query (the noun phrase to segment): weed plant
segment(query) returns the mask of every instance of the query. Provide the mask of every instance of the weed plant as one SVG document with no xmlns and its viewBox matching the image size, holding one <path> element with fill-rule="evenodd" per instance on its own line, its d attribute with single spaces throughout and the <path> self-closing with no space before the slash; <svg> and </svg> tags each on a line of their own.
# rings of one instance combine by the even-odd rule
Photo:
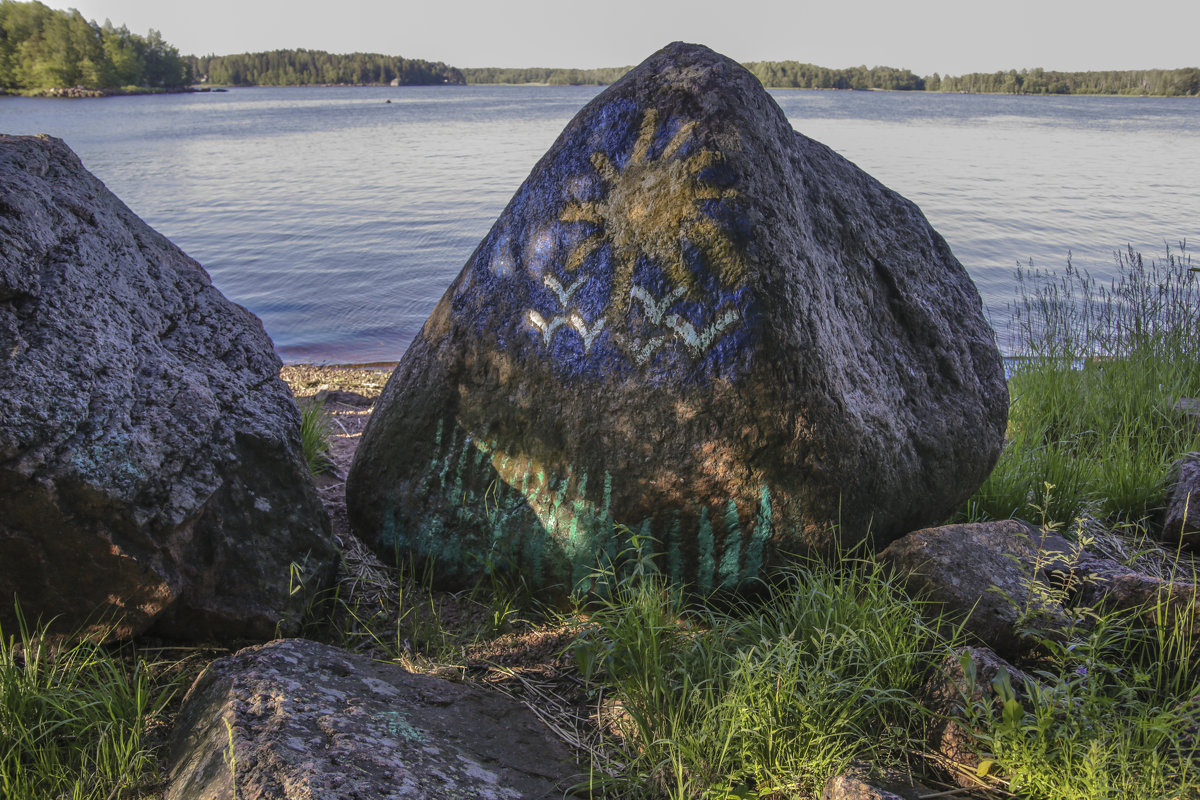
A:
<svg viewBox="0 0 1200 800">
<path fill-rule="evenodd" d="M 17 612 L 20 622 L 17 633 L 0 631 L 0 796 L 8 800 L 46 800 L 51 797 L 78 800 L 148 797 L 153 786 L 155 761 L 146 733 L 172 695 L 170 688 L 157 687 L 144 660 L 123 658 L 89 639 L 63 648 L 41 628 L 31 630 Z"/>
<path fill-rule="evenodd" d="M 1107 518 L 1141 525 L 1161 507 L 1170 464 L 1183 453 L 1200 448 L 1200 436 L 1172 410 L 1181 397 L 1200 397 L 1200 279 L 1183 244 L 1176 253 L 1168 249 L 1163 260 L 1147 262 L 1132 249 L 1116 254 L 1117 277 L 1105 287 L 1069 262 L 1063 275 L 1017 270 L 1018 296 L 1012 318 L 1018 353 L 1009 383 L 1011 404 L 1007 442 L 996 469 L 960 515 L 968 519 L 1036 518 L 1034 506 L 1045 483 L 1057 487 L 1050 516 L 1057 523 L 1068 524 L 1093 508 Z"/>
<path fill-rule="evenodd" d="M 664 796 L 672 798 L 797 797 L 819 796 L 824 781 L 855 762 L 903 766 L 910 752 L 917 752 L 925 718 L 914 696 L 920 683 L 949 646 L 922 617 L 922 604 L 906 598 L 897 583 L 872 561 L 847 559 L 834 566 L 810 560 L 781 575 L 759 600 L 737 602 L 722 609 L 712 603 L 690 609 L 659 574 L 643 569 L 615 583 L 588 620 L 573 650 L 577 664 L 598 693 L 622 750 L 622 767 L 604 789 L 613 797 Z"/>
<path fill-rule="evenodd" d="M 968 706 L 966 721 L 985 760 L 985 769 L 1008 794 L 1033 800 L 1179 800 L 1200 797 L 1200 641 L 1194 629 L 1198 609 L 1196 595 L 1190 592 L 1187 601 L 1172 603 L 1165 594 L 1148 608 L 1133 612 L 1090 613 L 1091 623 L 1073 628 L 1067 638 L 1044 636 L 1037 639 L 1043 657 L 1026 673 L 1034 679 L 1026 684 L 1019 699 L 1008 681 L 999 681 L 1002 704 L 976 703 Z"/>
</svg>

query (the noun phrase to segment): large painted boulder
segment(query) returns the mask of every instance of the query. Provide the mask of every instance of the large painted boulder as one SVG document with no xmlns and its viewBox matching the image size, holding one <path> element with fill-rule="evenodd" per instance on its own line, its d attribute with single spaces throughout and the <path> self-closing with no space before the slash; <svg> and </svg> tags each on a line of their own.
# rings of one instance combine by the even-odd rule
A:
<svg viewBox="0 0 1200 800">
<path fill-rule="evenodd" d="M 337 562 L 327 517 L 311 484 L 300 449 L 299 412 L 279 374 L 280 363 L 258 318 L 220 295 L 201 266 L 138 218 L 86 169 L 64 143 L 48 137 L 0 137 L 0 629 L 15 631 L 15 595 L 27 619 L 51 621 L 64 633 L 98 631 L 120 638 L 148 630 L 175 638 L 218 640 L 268 637 L 298 628 L 302 612 Z"/>
<path fill-rule="evenodd" d="M 798 134 L 752 74 L 705 47 L 676 43 L 652 56 L 582 109 L 534 169 L 444 296 L 390 378 L 358 451 L 347 484 L 351 523 L 378 551 L 434 559 L 447 582 L 469 581 L 486 569 L 517 568 L 532 585 L 572 587 L 636 540 L 672 579 L 699 591 L 739 587 L 791 552 L 833 551 L 871 538 L 877 545 L 943 519 L 984 481 L 1001 449 L 1008 404 L 1001 360 L 974 284 L 918 208 L 821 144 Z"/>
</svg>

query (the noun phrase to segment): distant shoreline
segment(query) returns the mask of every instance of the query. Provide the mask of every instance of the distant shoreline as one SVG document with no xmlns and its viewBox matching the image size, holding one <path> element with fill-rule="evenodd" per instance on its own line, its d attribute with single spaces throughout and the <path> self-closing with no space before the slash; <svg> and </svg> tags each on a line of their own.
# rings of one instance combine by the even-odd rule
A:
<svg viewBox="0 0 1200 800">
<path fill-rule="evenodd" d="M 291 363 L 285 363 L 282 368 L 296 370 L 306 369 L 319 370 L 350 370 L 373 371 L 394 370 L 399 363 L 398 361 L 381 361 L 346 363 L 331 363 L 302 361 Z"/>
<path fill-rule="evenodd" d="M 100 89 L 92 89 L 79 86 L 73 87 L 56 87 L 33 89 L 11 90 L 0 89 L 0 96 L 39 98 L 74 99 L 167 94 L 180 94 L 217 91 L 224 91 L 224 89 L 202 88 L 188 86 L 167 88 L 157 87 L 110 88 Z"/>
<path fill-rule="evenodd" d="M 233 89 L 369 88 L 403 88 L 450 87 L 460 88 L 465 86 L 529 88 L 607 88 L 608 83 L 589 83 L 565 84 L 538 82 L 517 83 L 509 82 L 490 83 L 446 83 L 436 84 L 416 83 L 397 86 L 381 83 L 321 83 L 280 85 L 272 84 L 227 84 L 164 88 L 139 87 L 135 89 L 88 89 L 83 87 L 47 88 L 32 90 L 0 90 L 0 97 L 50 98 L 57 99 L 87 99 L 149 95 L 202 93 L 223 93 Z M 856 92 L 880 92 L 910 95 L 964 95 L 1061 98 L 1066 97 L 1089 98 L 1173 99 L 1196 100 L 1199 95 L 1176 95 L 1109 93 L 1062 93 L 954 91 L 870 88 L 796 87 L 767 85 L 766 89 L 783 91 Z"/>
</svg>

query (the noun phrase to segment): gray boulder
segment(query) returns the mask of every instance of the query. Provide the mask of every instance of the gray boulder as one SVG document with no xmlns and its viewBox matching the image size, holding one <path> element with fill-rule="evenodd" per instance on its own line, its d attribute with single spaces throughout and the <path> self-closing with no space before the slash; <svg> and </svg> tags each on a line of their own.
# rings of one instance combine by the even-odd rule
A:
<svg viewBox="0 0 1200 800">
<path fill-rule="evenodd" d="M 1007 658 L 1014 658 L 1032 645 L 1023 629 L 1036 628 L 1042 635 L 1057 636 L 1070 624 L 1062 601 L 1072 588 L 1061 585 L 1061 573 L 1055 568 L 1063 563 L 1070 546 L 1062 537 L 1049 536 L 1015 519 L 995 522 L 951 525 L 914 531 L 889 545 L 878 557 L 904 575 L 910 592 L 941 607 L 953 620 L 965 619 L 965 629 Z"/>
<path fill-rule="evenodd" d="M 12 631 L 14 594 L 28 618 L 52 619 L 61 631 L 106 629 L 115 638 L 150 630 L 169 637 L 213 639 L 261 638 L 296 629 L 300 615 L 334 564 L 336 554 L 326 517 L 308 477 L 300 451 L 298 410 L 279 374 L 280 364 L 258 319 L 217 292 L 202 267 L 137 217 L 86 170 L 65 144 L 49 137 L 0 137 L 0 438 L 0 626 Z"/>
<path fill-rule="evenodd" d="M 1174 463 L 1168 483 L 1167 504 L 1163 520 L 1163 540 L 1173 544 L 1181 544 L 1189 550 L 1195 550 L 1200 542 L 1200 453 L 1189 453 Z"/>
<path fill-rule="evenodd" d="M 166 800 L 358 800 L 462 800 L 466 797 L 481 800 L 560 800 L 579 771 L 565 746 L 518 701 L 473 687 L 408 672 L 401 667 L 305 640 L 278 640 L 211 663 L 188 691 L 173 733 Z"/>
<path fill-rule="evenodd" d="M 998 719 L 1008 698 L 1024 702 L 1036 684 L 1030 676 L 1012 666 L 986 647 L 964 647 L 946 658 L 930 677 L 923 689 L 922 704 L 932 714 L 928 732 L 929 755 L 951 780 L 961 787 L 972 788 L 989 787 L 991 782 L 978 774 L 981 761 L 978 744 L 971 732 L 972 719 Z"/>
<path fill-rule="evenodd" d="M 1071 573 L 1079 588 L 1076 604 L 1105 611 L 1130 611 L 1140 614 L 1142 622 L 1149 630 L 1162 626 L 1167 630 L 1189 631 L 1192 636 L 1200 635 L 1200 589 L 1194 581 L 1194 573 L 1184 565 L 1175 576 L 1150 574 L 1084 550 L 1074 561 Z M 1064 558 L 1063 566 L 1051 568 L 1063 570 L 1066 562 Z M 1168 555 L 1168 562 L 1175 560 Z"/>
<path fill-rule="evenodd" d="M 1187 631 L 1190 636 L 1200 636 L 1200 587 L 1192 580 L 1148 575 L 1103 559 L 1083 566 L 1081 573 L 1085 581 L 1082 599 L 1088 605 L 1099 608 L 1138 612 L 1144 625 L 1151 629 L 1161 627 L 1167 630 Z"/>
<path fill-rule="evenodd" d="M 701 591 L 749 584 L 786 553 L 832 550 L 871 538 L 879 544 L 943 519 L 983 482 L 1001 450 L 1008 401 L 1001 360 L 970 277 L 917 208 L 826 147 L 797 133 L 751 73 L 704 47 L 675 43 L 656 53 L 588 104 L 541 159 L 439 303 L 393 373 L 364 435 L 347 482 L 349 517 L 358 534 L 381 554 L 433 558 L 445 583 L 469 583 L 489 569 L 518 569 L 530 585 L 572 588 L 629 546 L 631 532 L 671 578 Z"/>
<path fill-rule="evenodd" d="M 1088 611 L 1130 611 L 1140 613 L 1146 626 L 1178 626 L 1200 635 L 1200 605 L 1195 582 L 1152 576 L 1091 552 L 1079 544 L 1014 520 L 945 526 L 916 531 L 890 544 L 878 557 L 905 576 L 909 592 L 939 606 L 953 620 L 965 619 L 965 629 L 1005 658 L 1016 659 L 1036 643 L 1036 637 L 1061 638 L 1073 628 L 1082 630 L 1090 626 L 1094 617 Z"/>
</svg>

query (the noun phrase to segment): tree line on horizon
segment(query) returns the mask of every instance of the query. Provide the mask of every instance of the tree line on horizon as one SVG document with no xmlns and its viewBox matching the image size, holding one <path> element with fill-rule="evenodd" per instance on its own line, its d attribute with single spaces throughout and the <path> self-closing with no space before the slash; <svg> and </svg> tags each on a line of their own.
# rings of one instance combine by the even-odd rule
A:
<svg viewBox="0 0 1200 800">
<path fill-rule="evenodd" d="M 768 88 L 921 90 L 925 88 L 923 79 L 908 70 L 885 67 L 834 69 L 791 61 L 744 62 L 745 67 Z M 632 67 L 592 69 L 520 68 L 470 68 L 461 70 L 468 84 L 539 84 L 562 85 L 605 85 L 616 81 Z"/>
<path fill-rule="evenodd" d="M 607 85 L 616 81 L 632 68 L 631 66 L 590 69 L 560 68 L 502 68 L 498 67 L 480 68 L 462 68 L 461 72 L 468 84 L 506 84 L 587 85 Z"/>
<path fill-rule="evenodd" d="M 462 72 L 443 63 L 370 53 L 333 54 L 318 50 L 292 49 L 220 56 L 186 57 L 198 81 L 215 85 L 248 86 L 336 85 L 343 84 L 362 85 L 398 83 L 404 85 L 465 84 Z"/>
<path fill-rule="evenodd" d="M 0 0 L 0 89 L 13 91 L 77 87 L 95 90 L 117 89 L 125 87 L 154 88 L 177 88 L 189 85 L 192 79 L 190 70 L 175 48 L 165 42 L 157 31 L 151 29 L 146 37 L 131 33 L 125 26 L 116 27 L 108 20 L 102 26 L 87 20 L 77 10 L 65 11 L 54 10 L 39 2 L 20 2 Z"/>
<path fill-rule="evenodd" d="M 923 79 L 909 71 L 888 67 L 856 67 L 845 69 L 831 69 L 793 61 L 775 62 L 746 62 L 742 64 L 768 88 L 841 89 L 874 89 L 919 90 L 924 88 Z M 633 67 L 586 69 L 545 68 L 465 68 L 461 70 L 468 84 L 538 84 L 561 85 L 606 85 L 614 82 Z"/>
<path fill-rule="evenodd" d="M 757 61 L 742 64 L 768 88 L 917 91 L 976 93 L 1145 95 L 1160 96 L 1200 96 L 1200 68 L 1117 71 L 1049 71 L 1039 68 L 990 73 L 971 73 L 958 76 L 918 76 L 910 70 L 883 66 L 861 66 L 837 69 L 793 61 Z M 512 68 L 465 68 L 461 70 L 467 84 L 607 85 L 619 78 L 632 67 L 594 69 Z"/>
<path fill-rule="evenodd" d="M 1013 70 L 940 77 L 936 74 L 925 79 L 927 91 L 975 93 L 1129 95 L 1174 96 L 1200 96 L 1200 68 L 1067 72 L 1035 69 Z"/>
<path fill-rule="evenodd" d="M 218 56 L 182 56 L 153 29 L 144 38 L 106 20 L 102 26 L 85 19 L 77 10 L 57 11 L 37 1 L 0 0 L 0 92 L 79 87 L 99 90 L 184 88 L 196 80 L 210 85 L 255 86 L 366 84 L 506 84 L 607 85 L 619 79 L 630 67 L 591 69 L 532 68 L 456 68 L 443 63 L 372 53 L 334 54 L 316 50 L 292 49 Z M 870 89 L 978 93 L 1200 96 L 1200 68 L 1065 72 L 1031 69 L 921 77 L 908 70 L 883 66 L 834 69 L 795 61 L 756 61 L 743 65 L 768 88 L 828 89 Z"/>
</svg>

